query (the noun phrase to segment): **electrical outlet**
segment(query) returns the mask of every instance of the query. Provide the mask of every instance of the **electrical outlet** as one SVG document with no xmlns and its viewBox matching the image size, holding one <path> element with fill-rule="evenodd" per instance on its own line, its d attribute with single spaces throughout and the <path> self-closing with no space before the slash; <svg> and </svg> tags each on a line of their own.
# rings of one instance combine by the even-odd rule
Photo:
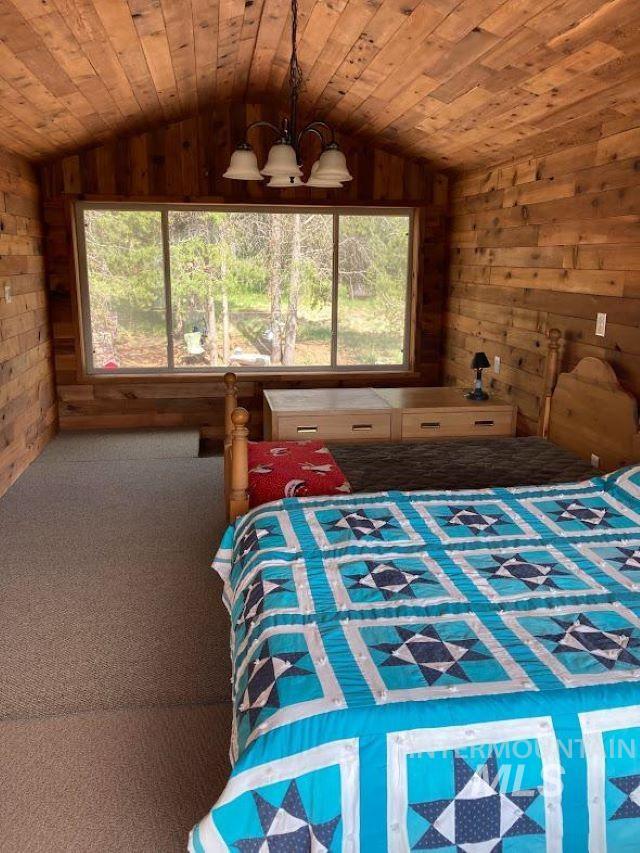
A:
<svg viewBox="0 0 640 853">
<path fill-rule="evenodd" d="M 595 336 L 605 337 L 606 331 L 606 327 L 607 313 L 597 313 Z"/>
<path fill-rule="evenodd" d="M 493 366 L 493 370 L 495 374 L 499 374 L 500 373 L 501 365 L 501 360 L 500 356 L 496 355 L 497 356 L 494 356 Z"/>
<path fill-rule="evenodd" d="M 591 457 L 591 466 L 594 468 L 598 468 L 600 463 L 600 457 L 592 452 Z"/>
<path fill-rule="evenodd" d="M 5 300 L 8 304 L 12 302 L 12 289 L 10 284 L 6 284 L 4 287 L 4 296 Z"/>
</svg>

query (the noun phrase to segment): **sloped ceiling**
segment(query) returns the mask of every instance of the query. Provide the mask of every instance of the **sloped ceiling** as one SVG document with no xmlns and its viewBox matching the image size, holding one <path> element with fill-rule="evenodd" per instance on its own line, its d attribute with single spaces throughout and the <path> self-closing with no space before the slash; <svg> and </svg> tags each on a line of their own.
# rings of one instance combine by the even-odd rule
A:
<svg viewBox="0 0 640 853">
<path fill-rule="evenodd" d="M 305 78 L 304 109 L 321 114 L 344 130 L 398 152 L 426 158 L 442 168 L 476 166 L 539 153 L 634 125 L 640 114 L 640 4 L 634 0 L 300 0 L 299 56 Z M 290 20 L 288 0 L 0 0 L 0 145 L 34 159 L 47 159 L 120 134 L 204 110 L 212 103 L 235 99 L 282 101 L 286 91 Z"/>
</svg>

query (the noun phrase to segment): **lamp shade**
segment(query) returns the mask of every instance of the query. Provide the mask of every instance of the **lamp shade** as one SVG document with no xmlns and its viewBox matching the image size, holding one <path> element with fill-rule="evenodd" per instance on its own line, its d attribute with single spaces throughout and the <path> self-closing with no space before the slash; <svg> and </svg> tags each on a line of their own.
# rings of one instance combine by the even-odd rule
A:
<svg viewBox="0 0 640 853">
<path fill-rule="evenodd" d="M 473 357 L 471 365 L 472 369 L 478 370 L 481 369 L 485 369 L 490 367 L 490 363 L 487 356 L 484 352 L 476 352 Z"/>
<path fill-rule="evenodd" d="M 318 161 L 318 168 L 315 176 L 320 180 L 336 180 L 340 182 L 351 181 L 353 178 L 348 170 L 344 153 L 335 144 L 328 146 L 322 153 Z"/>
<path fill-rule="evenodd" d="M 268 187 L 277 188 L 287 188 L 305 186 L 304 182 L 299 177 L 277 176 L 273 176 L 267 184 Z"/>
<path fill-rule="evenodd" d="M 264 180 L 259 171 L 255 152 L 247 144 L 243 144 L 232 153 L 228 169 L 223 175 L 225 178 L 238 180 L 257 181 Z"/>
<path fill-rule="evenodd" d="M 312 166 L 309 178 L 307 182 L 307 186 L 329 188 L 342 188 L 342 183 L 338 180 L 334 178 L 326 178 L 318 177 L 319 161 L 316 161 Z"/>
<path fill-rule="evenodd" d="M 267 162 L 262 170 L 262 174 L 271 177 L 302 177 L 302 171 L 297 162 L 297 157 L 295 149 L 287 143 L 280 141 L 273 145 L 270 149 Z"/>
</svg>

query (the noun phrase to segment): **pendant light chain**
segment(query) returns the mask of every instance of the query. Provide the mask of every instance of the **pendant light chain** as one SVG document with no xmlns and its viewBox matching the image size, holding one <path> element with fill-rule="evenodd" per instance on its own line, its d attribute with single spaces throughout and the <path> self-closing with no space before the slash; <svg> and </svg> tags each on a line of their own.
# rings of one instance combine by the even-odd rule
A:
<svg viewBox="0 0 640 853">
<path fill-rule="evenodd" d="M 291 5 L 292 12 L 291 33 L 291 41 L 292 45 L 289 72 L 290 100 L 291 126 L 291 140 L 295 146 L 297 127 L 297 117 L 298 99 L 303 81 L 302 72 L 298 61 L 297 50 L 298 16 L 298 0 L 292 0 Z"/>
</svg>

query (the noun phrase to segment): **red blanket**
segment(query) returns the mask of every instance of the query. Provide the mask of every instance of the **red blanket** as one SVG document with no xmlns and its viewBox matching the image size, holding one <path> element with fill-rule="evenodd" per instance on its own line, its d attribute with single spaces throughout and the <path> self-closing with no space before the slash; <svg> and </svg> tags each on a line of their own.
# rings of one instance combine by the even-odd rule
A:
<svg viewBox="0 0 640 853">
<path fill-rule="evenodd" d="M 315 496 L 350 493 L 350 486 L 327 447 L 320 441 L 282 441 L 278 442 L 250 442 L 248 450 L 249 466 L 249 493 L 250 507 L 258 506 L 267 502 L 293 496 Z"/>
</svg>

